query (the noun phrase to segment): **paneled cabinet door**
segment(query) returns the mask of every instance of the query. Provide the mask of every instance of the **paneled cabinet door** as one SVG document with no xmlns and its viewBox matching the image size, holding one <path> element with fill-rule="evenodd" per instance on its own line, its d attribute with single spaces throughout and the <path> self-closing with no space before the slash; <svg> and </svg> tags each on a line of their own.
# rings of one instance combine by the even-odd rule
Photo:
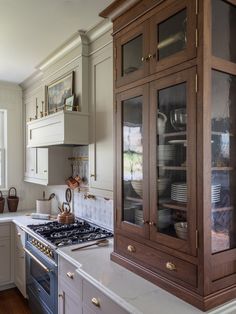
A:
<svg viewBox="0 0 236 314">
<path fill-rule="evenodd" d="M 36 174 L 36 148 L 26 148 L 25 163 L 25 177 L 32 178 L 34 178 Z"/>
<path fill-rule="evenodd" d="M 148 117 L 148 99 L 149 89 L 148 84 L 132 89 L 117 95 L 116 131 L 116 186 L 117 196 L 115 205 L 117 213 L 116 220 L 117 228 L 129 231 L 140 236 L 148 237 L 149 227 L 145 222 L 149 220 L 149 208 L 148 199 L 149 195 L 148 174 L 148 151 L 149 147 Z"/>
<path fill-rule="evenodd" d="M 196 20 L 197 15 L 196 6 L 196 1 L 188 0 L 180 0 L 173 3 L 162 10 L 158 10 L 156 14 L 150 19 L 150 55 L 152 56 L 150 59 L 150 73 L 154 73 L 171 67 L 193 58 L 196 56 L 197 39 Z"/>
<path fill-rule="evenodd" d="M 15 284 L 25 298 L 26 298 L 26 281 L 25 262 L 25 254 L 24 250 L 25 244 L 25 233 L 20 227 L 16 225 L 15 228 L 15 265 L 14 280 Z"/>
<path fill-rule="evenodd" d="M 48 180 L 48 149 L 46 148 L 36 148 L 36 176 L 38 179 L 47 180 Z"/>
<path fill-rule="evenodd" d="M 150 92 L 150 166 L 150 234 L 151 240 L 189 254 L 196 255 L 196 144 L 196 92 L 195 88 L 196 72 L 196 68 L 191 68 L 151 83 Z"/>
<path fill-rule="evenodd" d="M 91 193 L 105 197 L 112 198 L 113 186 L 113 91 L 113 78 L 112 80 L 113 72 L 113 66 L 112 44 L 107 47 L 101 52 L 90 57 L 89 69 L 91 89 L 90 98 L 90 135 L 89 156 L 89 164 L 90 180 L 89 185 Z"/>
<path fill-rule="evenodd" d="M 10 238 L 6 238 L 4 239 L 0 239 L 0 257 L 1 255 L 0 262 L 0 286 L 11 282 L 11 242 Z"/>
</svg>

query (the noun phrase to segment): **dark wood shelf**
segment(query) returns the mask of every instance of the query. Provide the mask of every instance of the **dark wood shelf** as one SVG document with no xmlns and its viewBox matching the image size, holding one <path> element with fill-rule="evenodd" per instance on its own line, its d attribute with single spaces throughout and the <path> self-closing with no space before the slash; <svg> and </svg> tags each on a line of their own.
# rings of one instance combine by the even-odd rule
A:
<svg viewBox="0 0 236 314">
<path fill-rule="evenodd" d="M 187 211 L 187 204 L 185 203 L 176 202 L 170 200 L 170 201 L 159 205 L 165 207 L 172 209 L 184 211 Z"/>
<path fill-rule="evenodd" d="M 223 132 L 212 131 L 212 135 L 219 135 L 228 134 L 230 136 L 235 136 L 231 133 Z"/>
<path fill-rule="evenodd" d="M 235 169 L 232 167 L 212 167 L 212 169 L 211 167 L 212 171 L 231 171 Z"/>
<path fill-rule="evenodd" d="M 158 136 L 169 137 L 182 136 L 186 136 L 186 131 L 182 131 L 180 132 L 175 132 L 160 134 L 158 134 Z"/>
<path fill-rule="evenodd" d="M 125 200 L 127 200 L 135 202 L 139 204 L 142 204 L 143 203 L 143 199 L 134 197 L 126 197 Z"/>
<path fill-rule="evenodd" d="M 212 208 L 212 212 L 217 212 L 228 211 L 233 210 L 233 209 L 232 205 L 231 207 L 227 207 L 217 208 Z"/>
<path fill-rule="evenodd" d="M 179 166 L 158 166 L 158 168 L 160 168 L 164 170 L 173 170 L 182 171 L 186 171 L 187 169 L 187 167 Z"/>
</svg>

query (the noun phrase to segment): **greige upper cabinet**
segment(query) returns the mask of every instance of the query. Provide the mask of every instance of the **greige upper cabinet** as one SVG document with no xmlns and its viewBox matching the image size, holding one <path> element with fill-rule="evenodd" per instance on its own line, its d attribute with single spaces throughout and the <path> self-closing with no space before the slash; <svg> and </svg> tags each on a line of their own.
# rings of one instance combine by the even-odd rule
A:
<svg viewBox="0 0 236 314">
<path fill-rule="evenodd" d="M 105 197 L 112 198 L 113 184 L 113 105 L 113 64 L 112 43 L 92 55 L 89 60 L 89 82 L 91 89 L 89 101 L 90 105 L 90 134 L 89 157 L 90 189 L 91 193 Z"/>
</svg>

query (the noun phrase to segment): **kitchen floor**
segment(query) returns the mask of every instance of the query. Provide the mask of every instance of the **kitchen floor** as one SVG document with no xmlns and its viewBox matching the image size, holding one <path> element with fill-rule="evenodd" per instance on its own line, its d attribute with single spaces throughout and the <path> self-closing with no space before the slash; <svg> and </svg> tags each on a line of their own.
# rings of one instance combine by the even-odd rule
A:
<svg viewBox="0 0 236 314">
<path fill-rule="evenodd" d="M 0 314 L 31 314 L 30 310 L 29 310 L 27 302 L 24 298 L 20 293 L 17 288 L 13 288 L 15 289 L 4 290 L 6 291 L 0 291 Z"/>
</svg>

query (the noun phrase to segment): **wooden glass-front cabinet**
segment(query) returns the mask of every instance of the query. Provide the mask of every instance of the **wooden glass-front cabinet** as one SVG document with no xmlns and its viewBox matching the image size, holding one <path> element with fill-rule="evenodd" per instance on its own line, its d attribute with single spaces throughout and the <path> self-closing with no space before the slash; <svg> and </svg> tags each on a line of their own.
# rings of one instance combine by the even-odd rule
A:
<svg viewBox="0 0 236 314">
<path fill-rule="evenodd" d="M 186 0 L 174 1 L 172 6 L 164 5 L 163 9 L 156 7 L 150 18 L 146 19 L 141 23 L 139 22 L 135 23 L 123 31 L 117 39 L 115 43 L 115 55 L 117 59 L 116 68 L 116 86 L 120 86 L 159 71 L 163 70 L 187 60 L 194 58 L 196 54 L 196 43 L 197 39 L 196 28 L 196 1 Z"/>
<path fill-rule="evenodd" d="M 115 57 L 114 61 L 115 99 L 114 113 L 115 119 L 115 246 L 111 258 L 115 261 L 204 311 L 224 303 L 236 297 L 236 154 L 236 0 L 164 0 L 143 0 L 132 3 L 126 0 L 126 9 L 120 5 L 122 1 L 117 1 L 100 14 L 104 17 L 113 16 Z"/>
</svg>

